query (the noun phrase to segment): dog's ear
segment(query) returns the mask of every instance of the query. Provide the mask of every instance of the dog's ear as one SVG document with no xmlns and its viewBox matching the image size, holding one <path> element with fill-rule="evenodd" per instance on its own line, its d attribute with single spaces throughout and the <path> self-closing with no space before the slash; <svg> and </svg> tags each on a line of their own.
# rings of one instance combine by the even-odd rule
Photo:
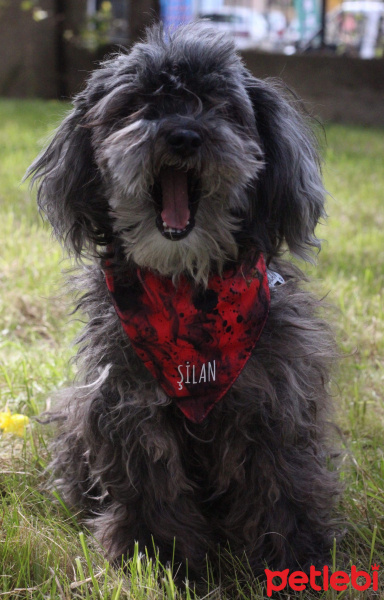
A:
<svg viewBox="0 0 384 600">
<path fill-rule="evenodd" d="M 320 242 L 316 237 L 314 231 L 319 219 L 325 216 L 324 205 L 325 192 L 322 184 L 319 158 L 316 139 L 304 117 L 287 99 L 287 91 L 273 80 L 260 81 L 246 74 L 246 88 L 253 107 L 258 131 L 265 156 L 265 166 L 256 183 L 255 206 L 255 217 L 263 219 L 268 232 L 268 239 L 271 253 L 276 252 L 285 240 L 291 252 L 307 260 L 311 260 L 311 249 L 320 247 Z"/>
<path fill-rule="evenodd" d="M 105 245 L 110 235 L 110 225 L 108 217 L 108 206 L 102 192 L 102 181 L 95 162 L 91 141 L 91 133 L 84 120 L 86 107 L 79 97 L 72 112 L 64 120 L 56 132 L 50 144 L 28 169 L 26 177 L 31 176 L 32 184 L 37 183 L 37 195 L 39 208 L 46 215 L 52 226 L 57 237 L 69 251 L 79 256 L 94 251 L 97 245 Z"/>
</svg>

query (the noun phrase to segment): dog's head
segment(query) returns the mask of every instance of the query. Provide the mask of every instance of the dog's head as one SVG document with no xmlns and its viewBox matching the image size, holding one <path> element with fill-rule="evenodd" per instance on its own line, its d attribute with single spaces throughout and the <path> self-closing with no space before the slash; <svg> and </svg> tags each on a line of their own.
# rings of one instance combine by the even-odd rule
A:
<svg viewBox="0 0 384 600">
<path fill-rule="evenodd" d="M 306 258 L 309 248 L 320 246 L 313 231 L 323 212 L 323 191 L 315 142 L 304 120 L 274 83 L 254 79 L 244 67 L 230 40 L 204 23 L 199 22 L 182 27 L 165 39 L 160 26 L 150 29 L 145 42 L 136 44 L 128 54 L 121 54 L 104 63 L 90 77 L 84 91 L 75 98 L 73 110 L 63 122 L 49 146 L 29 169 L 34 181 L 39 179 L 38 198 L 40 207 L 47 215 L 58 237 L 77 254 L 90 252 L 118 238 L 123 244 L 127 260 L 169 276 L 187 272 L 198 281 L 206 281 L 211 269 L 221 269 L 224 263 L 252 250 L 265 252 L 267 257 L 275 256 L 284 241 L 293 253 Z"/>
</svg>

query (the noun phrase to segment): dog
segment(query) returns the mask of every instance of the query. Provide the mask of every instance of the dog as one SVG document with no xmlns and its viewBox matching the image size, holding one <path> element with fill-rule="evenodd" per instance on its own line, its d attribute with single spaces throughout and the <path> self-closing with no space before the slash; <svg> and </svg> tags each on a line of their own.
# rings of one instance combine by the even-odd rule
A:
<svg viewBox="0 0 384 600">
<path fill-rule="evenodd" d="M 52 483 L 69 506 L 81 509 L 85 521 L 112 560 L 131 556 L 136 542 L 143 551 L 158 552 L 163 564 L 172 559 L 188 566 L 189 572 L 201 574 L 207 558 L 214 564 L 225 547 L 235 556 L 244 557 L 256 575 L 267 565 L 280 570 L 330 562 L 329 550 L 335 534 L 334 510 L 339 491 L 338 474 L 328 466 L 332 450 L 329 433 L 330 373 L 336 354 L 332 331 L 319 312 L 321 305 L 302 284 L 305 276 L 282 255 L 286 252 L 308 261 L 321 244 L 313 231 L 325 214 L 318 145 L 305 116 L 278 82 L 255 79 L 244 66 L 230 39 L 202 21 L 182 26 L 166 36 L 160 25 L 148 29 L 145 40 L 103 62 L 92 74 L 50 143 L 29 169 L 32 184 L 36 184 L 39 207 L 51 223 L 55 235 L 80 265 L 71 281 L 77 295 L 77 307 L 88 318 L 79 340 L 77 381 L 58 394 L 57 405 L 47 420 L 57 422 L 58 432 L 53 442 Z"/>
</svg>

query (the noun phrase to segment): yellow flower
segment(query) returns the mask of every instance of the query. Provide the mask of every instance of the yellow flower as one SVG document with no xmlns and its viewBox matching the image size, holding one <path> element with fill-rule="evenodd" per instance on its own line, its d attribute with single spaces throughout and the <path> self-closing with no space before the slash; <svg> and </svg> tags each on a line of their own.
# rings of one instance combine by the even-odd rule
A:
<svg viewBox="0 0 384 600">
<path fill-rule="evenodd" d="M 29 422 L 29 418 L 27 416 L 20 414 L 13 414 L 13 416 L 9 410 L 6 412 L 0 412 L 0 428 L 6 433 L 11 433 L 20 437 L 24 437 L 24 431 Z"/>
<path fill-rule="evenodd" d="M 5 430 L 7 428 L 11 415 L 11 414 L 9 410 L 6 412 L 0 412 L 0 428 Z"/>
</svg>

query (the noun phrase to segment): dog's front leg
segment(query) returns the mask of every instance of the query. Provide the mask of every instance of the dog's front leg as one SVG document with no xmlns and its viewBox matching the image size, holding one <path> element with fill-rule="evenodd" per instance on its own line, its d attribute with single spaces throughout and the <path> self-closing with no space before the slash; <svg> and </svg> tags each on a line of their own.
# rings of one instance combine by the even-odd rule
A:
<svg viewBox="0 0 384 600">
<path fill-rule="evenodd" d="M 315 444 L 308 439 L 297 439 L 293 447 L 284 446 L 283 440 L 269 439 L 259 426 L 260 440 L 252 447 L 249 442 L 240 481 L 236 487 L 231 485 L 227 495 L 222 498 L 222 503 L 227 509 L 224 519 L 219 525 L 229 541 L 231 548 L 236 554 L 241 556 L 245 553 L 247 562 L 256 575 L 262 573 L 266 565 L 273 568 L 282 570 L 286 568 L 305 570 L 311 565 L 323 566 L 330 561 L 329 549 L 331 545 L 335 529 L 331 516 L 335 493 L 337 489 L 335 473 L 328 471 L 325 458 L 315 454 Z"/>
<path fill-rule="evenodd" d="M 173 431 L 172 422 L 169 418 L 167 407 L 154 408 L 155 399 L 148 403 L 148 408 L 137 409 L 138 399 L 134 397 L 119 403 L 120 409 L 111 406 L 111 391 L 107 393 L 105 383 L 102 395 L 94 399 L 89 408 L 86 442 L 90 479 L 98 483 L 105 495 L 99 516 L 88 519 L 88 524 L 111 558 L 118 559 L 122 556 L 131 556 L 137 541 L 142 552 L 146 549 L 152 557 L 158 549 L 160 560 L 164 564 L 170 561 L 183 562 L 187 559 L 189 573 L 199 571 L 204 565 L 207 552 L 213 546 L 210 526 L 200 509 L 196 487 L 186 474 L 182 459 L 182 438 Z"/>
</svg>

